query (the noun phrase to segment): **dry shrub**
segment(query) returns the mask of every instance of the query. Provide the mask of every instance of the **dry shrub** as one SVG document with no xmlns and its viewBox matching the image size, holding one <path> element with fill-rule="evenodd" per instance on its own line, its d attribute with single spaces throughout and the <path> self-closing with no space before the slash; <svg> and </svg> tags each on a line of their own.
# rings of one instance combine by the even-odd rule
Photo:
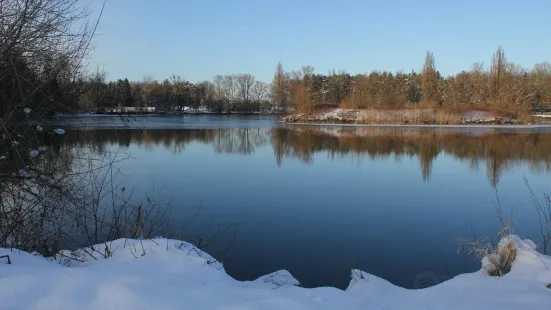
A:
<svg viewBox="0 0 551 310">
<path fill-rule="evenodd" d="M 377 124 L 379 123 L 386 124 L 460 124 L 461 118 L 456 114 L 447 112 L 442 110 L 424 109 L 412 108 L 392 109 L 384 108 L 386 109 L 369 110 L 365 110 L 360 118 L 360 123 L 367 124 Z"/>
<path fill-rule="evenodd" d="M 551 254 L 551 197 L 549 192 L 543 192 L 543 201 L 540 200 L 535 193 L 529 183 L 527 179 L 525 179 L 525 183 L 528 189 L 538 216 L 540 233 L 542 248 L 542 253 L 547 255 Z"/>
<path fill-rule="evenodd" d="M 378 121 L 377 116 L 377 112 L 373 110 L 369 110 L 364 113 L 363 113 L 359 120 L 360 123 L 365 124 L 376 124 Z"/>
<path fill-rule="evenodd" d="M 482 260 L 484 269 L 487 274 L 491 276 L 502 276 L 506 274 L 511 270 L 512 264 L 516 260 L 517 251 L 512 241 L 512 240 L 506 238 L 506 243 L 503 245 L 494 246 L 487 238 L 480 241 L 476 241 L 469 243 L 471 250 L 478 258 Z"/>
<path fill-rule="evenodd" d="M 461 118 L 460 114 L 451 112 L 451 113 L 441 109 L 436 112 L 436 121 L 435 119 L 436 124 L 445 125 L 456 125 L 461 123 L 462 116 Z"/>
<path fill-rule="evenodd" d="M 525 123 L 532 123 L 534 122 L 534 118 L 532 112 L 529 110 L 521 110 L 523 111 L 518 111 L 514 116 L 522 122 Z"/>
<path fill-rule="evenodd" d="M 442 106 L 441 109 L 449 114 L 463 115 L 466 111 L 474 111 L 487 112 L 493 114 L 497 118 L 502 118 L 517 119 L 524 123 L 532 123 L 533 121 L 532 111 L 530 109 L 520 108 L 516 108 L 511 111 L 500 109 L 495 107 L 487 106 L 484 107 L 471 105 L 451 105 L 449 106 Z"/>
<path fill-rule="evenodd" d="M 361 99 L 354 91 L 353 93 L 349 95 L 344 98 L 343 99 L 338 106 L 339 107 L 345 109 L 356 109 L 361 107 Z"/>
<path fill-rule="evenodd" d="M 502 276 L 510 272 L 513 263 L 517 256 L 517 250 L 510 236 L 510 226 L 507 226 L 497 233 L 501 240 L 498 245 L 494 245 L 490 239 L 486 238 L 479 240 L 469 242 L 462 238 L 458 240 L 462 246 L 461 249 L 467 249 L 468 254 L 473 254 L 482 261 L 483 267 L 486 273 L 491 276 Z"/>
<path fill-rule="evenodd" d="M 450 113 L 462 113 L 468 111 L 481 111 L 495 113 L 502 113 L 501 111 L 493 108 L 480 106 L 470 105 L 445 105 L 440 108 L 443 110 Z"/>
<path fill-rule="evenodd" d="M 434 114 L 432 110 L 430 109 L 424 109 L 419 111 L 419 115 L 418 117 L 417 124 L 430 124 L 434 122 Z"/>
<path fill-rule="evenodd" d="M 428 100 L 424 99 L 420 101 L 417 107 L 423 109 L 433 109 L 438 108 L 442 105 L 440 105 L 436 102 L 431 100 Z"/>
<path fill-rule="evenodd" d="M 502 110 L 492 107 L 486 106 L 464 105 L 451 105 L 447 106 L 445 105 L 440 108 L 441 109 L 449 113 L 459 113 L 457 114 L 463 113 L 467 111 L 473 111 L 488 112 L 497 115 L 503 115 L 507 114 L 509 115 L 516 116 L 517 115 L 509 111 Z"/>
<path fill-rule="evenodd" d="M 505 246 L 498 247 L 494 253 L 491 253 L 486 256 L 488 263 L 485 267 L 486 272 L 491 276 L 502 276 L 511 271 L 512 265 L 515 260 L 517 256 L 517 250 L 511 240 L 508 240 Z"/>
</svg>

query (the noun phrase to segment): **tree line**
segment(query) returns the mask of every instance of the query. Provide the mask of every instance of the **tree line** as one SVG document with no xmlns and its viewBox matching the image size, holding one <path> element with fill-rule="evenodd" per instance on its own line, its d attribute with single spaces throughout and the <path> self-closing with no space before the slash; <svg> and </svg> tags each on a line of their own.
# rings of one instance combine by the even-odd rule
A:
<svg viewBox="0 0 551 310">
<path fill-rule="evenodd" d="M 175 74 L 161 81 L 146 77 L 140 81 L 123 80 L 107 81 L 105 72 L 74 76 L 70 59 L 60 57 L 36 57 L 32 61 L 12 49 L 0 59 L 0 95 L 0 115 L 9 114 L 17 107 L 23 105 L 50 113 L 69 111 L 110 112 L 122 107 L 130 107 L 138 110 L 146 107 L 155 108 L 155 112 L 181 112 L 187 109 L 206 110 L 219 113 L 230 112 L 287 111 L 294 108 L 307 113 L 321 107 L 337 107 L 353 109 L 368 109 L 396 107 L 434 107 L 443 106 L 487 108 L 515 113 L 523 111 L 545 109 L 551 106 L 551 65 L 548 61 L 536 64 L 530 71 L 508 61 L 500 46 L 494 55 L 488 71 L 481 62 L 474 64 L 471 70 L 444 77 L 436 68 L 434 55 L 428 50 L 421 71 L 391 73 L 386 71 L 352 75 L 344 71 L 331 70 L 328 74 L 315 73 L 313 66 L 303 66 L 300 70 L 285 72 L 281 63 L 277 64 L 273 80 L 269 84 L 259 81 L 251 74 L 239 74 L 217 75 L 212 80 L 193 83 Z"/>
<path fill-rule="evenodd" d="M 184 79 L 176 74 L 160 82 L 150 77 L 146 77 L 141 81 L 135 81 L 131 82 L 127 79 L 107 82 L 105 78 L 105 74 L 100 72 L 93 75 L 86 80 L 81 82 L 82 94 L 78 101 L 79 109 L 97 112 L 104 112 L 119 107 L 130 107 L 137 108 L 154 107 L 156 112 L 182 112 L 186 108 L 197 110 L 201 108 L 214 112 L 254 112 L 269 106 L 269 89 L 267 84 L 259 81 L 252 74 L 242 74 L 218 75 L 214 77 L 213 81 L 205 81 L 193 83 Z"/>
<path fill-rule="evenodd" d="M 547 62 L 538 63 L 531 70 L 527 70 L 507 60 L 503 48 L 499 47 L 494 55 L 488 71 L 481 62 L 474 64 L 471 70 L 444 77 L 436 68 L 433 52 L 427 51 L 424 63 L 420 73 L 413 71 L 408 73 L 400 72 L 395 73 L 374 71 L 366 74 L 351 75 L 344 71 L 337 72 L 333 70 L 327 74 L 315 74 L 312 66 L 303 66 L 300 71 L 285 72 L 281 63 L 278 64 L 272 83 L 272 97 L 274 104 L 285 108 L 294 107 L 308 113 L 319 107 L 337 107 L 359 109 L 418 106 L 433 107 L 443 106 L 476 107 L 515 112 L 546 109 L 551 105 L 551 64 Z"/>
</svg>

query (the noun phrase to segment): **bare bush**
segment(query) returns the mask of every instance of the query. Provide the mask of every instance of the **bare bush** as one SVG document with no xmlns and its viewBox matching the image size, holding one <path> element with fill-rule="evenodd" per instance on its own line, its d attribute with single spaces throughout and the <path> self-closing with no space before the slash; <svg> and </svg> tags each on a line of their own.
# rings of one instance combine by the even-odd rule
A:
<svg viewBox="0 0 551 310">
<path fill-rule="evenodd" d="M 480 240 L 469 242 L 467 242 L 467 246 L 469 254 L 473 254 L 483 262 L 484 271 L 491 276 L 502 276 L 506 274 L 511 270 L 512 264 L 516 260 L 517 251 L 511 239 L 509 238 L 510 234 L 510 227 L 506 227 L 498 232 L 498 237 L 503 241 L 496 246 L 489 238 L 484 238 Z"/>
<path fill-rule="evenodd" d="M 53 159 L 58 162 L 57 167 L 69 165 L 65 170 L 59 169 L 59 178 L 54 188 L 45 188 L 39 184 L 36 178 L 29 179 L 24 182 L 3 188 L 0 210 L 0 247 L 11 247 L 38 252 L 45 256 L 51 256 L 63 248 L 89 247 L 112 240 L 125 237 L 138 239 L 170 234 L 170 201 L 164 201 L 159 192 L 154 192 L 143 197 L 133 197 L 133 193 L 122 186 L 125 179 L 118 169 L 118 163 L 128 159 L 128 155 L 120 150 L 108 152 L 102 156 L 93 156 L 85 150 L 64 148 L 51 155 Z"/>
<path fill-rule="evenodd" d="M 540 234 L 542 249 L 542 253 L 547 255 L 551 255 L 551 197 L 548 192 L 543 192 L 543 201 L 541 201 L 532 189 L 526 178 L 525 181 L 531 197 L 538 216 Z"/>
</svg>

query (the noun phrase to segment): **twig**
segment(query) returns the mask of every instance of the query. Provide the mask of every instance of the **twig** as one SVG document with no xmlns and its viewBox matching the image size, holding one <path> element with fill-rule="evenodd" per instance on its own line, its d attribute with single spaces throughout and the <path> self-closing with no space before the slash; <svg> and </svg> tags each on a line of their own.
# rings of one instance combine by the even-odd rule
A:
<svg viewBox="0 0 551 310">
<path fill-rule="evenodd" d="M 11 260 L 9 255 L 2 255 L 4 256 L 0 256 L 0 260 L 2 258 L 7 258 L 7 264 L 11 264 Z"/>
</svg>

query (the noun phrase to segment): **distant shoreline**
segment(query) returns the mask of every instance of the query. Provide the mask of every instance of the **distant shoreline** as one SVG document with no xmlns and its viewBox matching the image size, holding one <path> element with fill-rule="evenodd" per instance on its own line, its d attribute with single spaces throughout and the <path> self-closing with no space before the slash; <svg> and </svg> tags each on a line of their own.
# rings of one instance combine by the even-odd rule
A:
<svg viewBox="0 0 551 310">
<path fill-rule="evenodd" d="M 551 128 L 551 124 L 509 124 L 511 125 L 503 124 L 465 124 L 451 125 L 429 124 L 360 124 L 338 123 L 291 123 L 280 121 L 280 123 L 285 124 L 290 126 L 313 127 L 322 127 L 326 126 L 337 127 L 395 127 L 418 128 L 509 128 L 526 129 L 547 128 Z"/>
<path fill-rule="evenodd" d="M 278 113 L 252 112 L 232 112 L 228 113 L 208 112 L 192 112 L 170 113 L 154 113 L 156 112 L 148 113 L 137 113 L 133 112 L 125 113 L 111 113 L 88 113 L 66 114 L 58 114 L 52 118 L 69 118 L 90 117 L 113 116 L 171 116 L 194 115 L 248 115 L 252 116 L 257 115 L 272 115 L 276 116 L 280 115 L 284 115 L 284 113 L 276 112 Z"/>
<path fill-rule="evenodd" d="M 492 127 L 501 128 L 506 127 L 529 128 L 549 127 L 551 124 L 542 124 L 543 121 L 551 116 L 544 114 L 523 114 L 519 115 L 511 113 L 480 109 L 457 109 L 451 108 L 412 108 L 390 109 L 353 109 L 337 108 L 314 110 L 308 113 L 294 112 L 281 118 L 279 122 L 292 125 L 320 125 L 343 126 L 362 126 L 366 127 L 387 126 L 418 127 Z"/>
</svg>

